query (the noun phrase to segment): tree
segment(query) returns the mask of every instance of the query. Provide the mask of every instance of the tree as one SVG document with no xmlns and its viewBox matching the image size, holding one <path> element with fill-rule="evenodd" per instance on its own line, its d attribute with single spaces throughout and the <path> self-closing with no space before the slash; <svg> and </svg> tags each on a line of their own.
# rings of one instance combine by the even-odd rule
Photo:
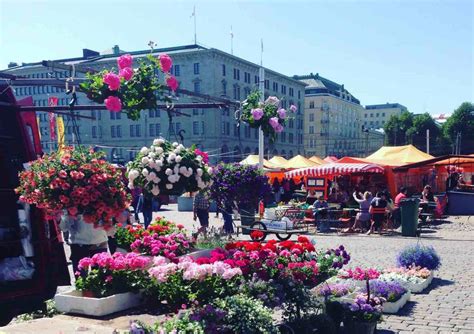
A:
<svg viewBox="0 0 474 334">
<path fill-rule="evenodd" d="M 386 144 L 390 146 L 398 146 L 407 144 L 407 131 L 412 127 L 413 123 L 413 114 L 407 111 L 403 111 L 400 115 L 392 115 L 391 117 L 385 125 L 384 130 L 386 134 Z"/>
<path fill-rule="evenodd" d="M 455 146 L 459 139 L 461 143 L 460 148 L 460 154 L 470 154 L 474 153 L 474 104 L 470 102 L 465 102 L 460 105 L 448 119 L 443 126 L 443 135 L 448 138 Z M 455 152 L 454 148 L 452 152 Z"/>
<path fill-rule="evenodd" d="M 440 137 L 442 133 L 440 126 L 439 127 L 428 112 L 423 114 L 415 115 L 413 117 L 413 123 L 411 127 L 407 130 L 406 135 L 408 139 L 408 142 L 412 144 L 419 149 L 423 151 L 427 151 L 426 144 L 426 134 L 427 130 L 430 130 L 430 153 L 437 155 L 440 153 L 442 154 L 442 147 L 438 146 Z"/>
</svg>

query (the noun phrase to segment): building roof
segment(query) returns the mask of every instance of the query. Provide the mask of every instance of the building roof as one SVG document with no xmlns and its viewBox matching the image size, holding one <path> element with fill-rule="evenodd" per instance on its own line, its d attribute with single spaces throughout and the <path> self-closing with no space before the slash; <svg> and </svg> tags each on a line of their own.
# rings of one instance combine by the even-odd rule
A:
<svg viewBox="0 0 474 334">
<path fill-rule="evenodd" d="M 365 109 L 369 110 L 382 109 L 396 108 L 407 109 L 405 106 L 398 103 L 390 103 L 386 102 L 388 103 L 382 104 L 367 105 L 366 104 Z"/>
<path fill-rule="evenodd" d="M 321 76 L 317 72 L 315 75 L 312 73 L 308 75 L 295 75 L 292 77 L 303 82 L 307 85 L 305 88 L 305 95 L 322 94 L 328 94 L 333 95 L 342 99 L 341 92 L 349 96 L 349 101 L 355 103 L 360 104 L 360 101 L 356 98 L 346 89 L 345 89 L 343 83 L 342 85 Z"/>
</svg>

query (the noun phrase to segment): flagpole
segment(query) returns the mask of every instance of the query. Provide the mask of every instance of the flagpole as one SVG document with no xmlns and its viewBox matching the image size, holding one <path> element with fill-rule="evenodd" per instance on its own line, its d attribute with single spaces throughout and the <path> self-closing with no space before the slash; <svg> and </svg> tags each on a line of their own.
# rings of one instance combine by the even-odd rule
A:
<svg viewBox="0 0 474 334">
<path fill-rule="evenodd" d="M 194 44 L 197 45 L 197 41 L 196 24 L 196 10 L 194 5 L 193 9 L 194 25 Z"/>
<path fill-rule="evenodd" d="M 231 24 L 231 30 L 230 34 L 231 38 L 231 53 L 233 56 L 233 36 L 234 38 L 232 26 Z"/>
<path fill-rule="evenodd" d="M 261 66 L 259 70 L 259 84 L 260 98 L 260 102 L 264 103 L 264 92 L 265 86 L 264 88 L 265 77 L 264 79 L 265 72 L 263 66 L 263 38 L 261 41 Z M 262 128 L 260 126 L 259 131 L 258 145 L 259 151 L 259 168 L 263 170 L 264 150 L 264 136 Z"/>
</svg>

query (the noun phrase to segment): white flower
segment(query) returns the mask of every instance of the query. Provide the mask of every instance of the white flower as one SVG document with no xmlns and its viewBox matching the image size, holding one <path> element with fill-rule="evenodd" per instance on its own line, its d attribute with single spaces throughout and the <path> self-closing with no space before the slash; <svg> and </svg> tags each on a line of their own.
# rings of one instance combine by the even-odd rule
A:
<svg viewBox="0 0 474 334">
<path fill-rule="evenodd" d="M 142 171 L 142 175 L 146 177 L 148 176 L 149 172 L 145 167 Z"/>
<path fill-rule="evenodd" d="M 176 164 L 173 169 L 174 174 L 178 174 L 179 172 L 179 166 L 180 168 L 179 164 Z"/>
<path fill-rule="evenodd" d="M 207 170 L 210 175 L 213 171 L 213 168 L 212 167 L 208 167 Z"/>
<path fill-rule="evenodd" d="M 176 156 L 176 154 L 174 153 L 170 153 L 168 158 L 171 160 L 175 160 Z"/>
<path fill-rule="evenodd" d="M 188 169 L 184 166 L 182 166 L 179 168 L 179 172 L 184 175 L 186 175 L 188 173 Z"/>
<path fill-rule="evenodd" d="M 163 166 L 163 160 L 159 159 L 161 160 L 157 160 L 155 161 L 156 165 L 160 167 Z"/>
<path fill-rule="evenodd" d="M 180 150 L 184 150 L 186 148 L 181 144 L 179 144 L 177 148 Z"/>
<path fill-rule="evenodd" d="M 164 152 L 163 148 L 159 147 L 155 149 L 156 153 L 160 155 Z"/>
<path fill-rule="evenodd" d="M 193 169 L 190 167 L 188 167 L 188 174 L 191 175 L 193 174 Z"/>
<path fill-rule="evenodd" d="M 180 145 L 176 142 L 174 142 L 173 141 L 172 146 L 176 148 L 177 147 Z"/>
<path fill-rule="evenodd" d="M 161 171 L 161 167 L 156 166 L 153 168 L 157 171 L 155 172 L 160 172 Z"/>
<path fill-rule="evenodd" d="M 152 159 L 155 158 L 156 154 L 153 152 L 149 152 L 148 154 L 148 158 Z"/>
<path fill-rule="evenodd" d="M 165 172 L 166 176 L 167 174 L 168 176 L 173 174 L 173 171 L 169 168 L 167 168 Z"/>
<path fill-rule="evenodd" d="M 203 158 L 201 157 L 203 156 L 198 155 L 196 158 L 197 161 L 201 162 Z"/>
<path fill-rule="evenodd" d="M 166 188 L 169 190 L 173 188 L 173 184 L 166 184 Z"/>
<path fill-rule="evenodd" d="M 134 189 L 134 187 L 133 182 L 129 182 L 128 184 L 128 188 L 132 190 Z"/>
<path fill-rule="evenodd" d="M 147 147 L 142 147 L 140 151 L 140 153 L 144 155 L 148 154 L 149 150 Z"/>
<path fill-rule="evenodd" d="M 150 160 L 148 164 L 149 167 L 151 168 L 155 168 L 156 167 L 156 163 L 152 160 Z"/>
<path fill-rule="evenodd" d="M 139 171 L 135 169 L 131 169 L 129 172 L 129 180 L 133 181 L 135 179 L 139 176 Z"/>
<path fill-rule="evenodd" d="M 149 173 L 150 180 L 154 180 L 157 176 L 156 173 L 154 173 L 153 171 Z"/>
<path fill-rule="evenodd" d="M 182 157 L 178 155 L 177 155 L 175 159 L 176 162 L 179 163 L 182 161 Z"/>
<path fill-rule="evenodd" d="M 174 175 L 169 175 L 168 178 L 167 178 L 170 183 L 174 183 L 175 181 L 175 175 L 173 174 Z"/>
<path fill-rule="evenodd" d="M 154 139 L 153 141 L 153 145 L 158 146 L 162 144 L 162 140 L 160 139 Z"/>
<path fill-rule="evenodd" d="M 141 159 L 141 163 L 145 166 L 149 163 L 149 161 L 148 157 L 144 157 Z"/>
<path fill-rule="evenodd" d="M 197 176 L 200 177 L 203 175 L 203 170 L 200 168 L 198 168 L 196 172 L 197 172 Z"/>
</svg>

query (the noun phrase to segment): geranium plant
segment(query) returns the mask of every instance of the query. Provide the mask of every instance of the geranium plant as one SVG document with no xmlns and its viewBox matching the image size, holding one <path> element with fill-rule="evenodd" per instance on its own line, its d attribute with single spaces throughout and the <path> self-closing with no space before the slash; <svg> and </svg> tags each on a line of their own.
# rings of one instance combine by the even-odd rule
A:
<svg viewBox="0 0 474 334">
<path fill-rule="evenodd" d="M 138 291 L 139 289 L 144 287 L 147 279 L 146 270 L 151 263 L 151 259 L 132 253 L 123 254 L 121 253 L 115 253 L 111 255 L 107 253 L 99 253 L 92 256 L 81 259 L 79 263 L 79 269 L 87 273 L 82 277 L 80 272 L 76 273 L 76 289 L 80 291 L 90 291 L 96 297 L 103 297 L 118 293 Z"/>
<path fill-rule="evenodd" d="M 433 247 L 429 246 L 423 246 L 418 244 L 409 246 L 408 246 L 401 251 L 397 256 L 397 264 L 402 267 L 406 267 L 417 266 L 431 270 L 437 270 L 441 264 L 441 261 L 439 256 Z"/>
<path fill-rule="evenodd" d="M 194 244 L 184 233 L 172 233 L 168 235 L 161 235 L 158 233 L 148 233 L 145 231 L 143 237 L 134 241 L 130 246 L 132 251 L 147 255 L 156 256 L 164 256 L 169 259 L 175 259 L 179 256 L 189 253 L 193 248 Z"/>
<path fill-rule="evenodd" d="M 161 194 L 172 194 L 179 195 L 185 192 L 195 192 L 199 190 L 207 188 L 211 183 L 211 178 L 209 172 L 213 170 L 206 164 L 207 157 L 204 153 L 198 150 L 193 146 L 187 149 L 183 145 L 176 142 L 172 143 L 161 138 L 154 140 L 150 147 L 143 147 L 135 159 L 127 165 L 127 173 L 129 182 L 128 186 L 131 190 L 135 187 L 141 187 L 146 196 L 157 196 Z"/>
<path fill-rule="evenodd" d="M 89 99 L 98 103 L 105 103 L 106 108 L 113 112 L 119 112 L 123 110 L 127 113 L 128 118 L 135 120 L 140 119 L 140 110 L 152 109 L 156 109 L 159 101 L 171 102 L 171 98 L 165 94 L 166 90 L 166 85 L 173 91 L 177 90 L 178 84 L 176 78 L 171 75 L 170 71 L 172 64 L 172 60 L 167 54 L 162 54 L 158 58 L 150 55 L 143 59 L 138 59 L 138 67 L 133 70 L 133 59 L 131 55 L 127 54 L 122 56 L 117 59 L 118 68 L 115 73 L 114 69 L 102 71 L 94 74 L 88 73 L 86 76 L 87 80 L 79 85 L 79 89 L 86 94 Z M 162 72 L 162 79 L 157 75 Z"/>
<path fill-rule="evenodd" d="M 129 204 L 129 199 L 122 178 L 122 173 L 104 159 L 104 153 L 86 149 L 81 147 L 66 147 L 61 151 L 47 154 L 31 163 L 28 170 L 20 172 L 20 186 L 15 190 L 20 196 L 20 200 L 30 204 L 34 204 L 39 208 L 44 209 L 48 219 L 56 219 L 65 212 L 72 216 L 82 215 L 85 222 L 108 228 L 113 224 L 113 219 L 120 217 Z"/>
<path fill-rule="evenodd" d="M 255 91 L 248 95 L 246 100 L 242 103 L 243 109 L 240 118 L 243 122 L 247 123 L 251 128 L 261 128 L 265 136 L 269 136 L 270 140 L 274 140 L 277 133 L 283 132 L 286 121 L 289 117 L 288 113 L 290 112 L 294 113 L 297 109 L 295 105 L 291 105 L 288 111 L 281 107 L 281 102 L 276 96 L 269 96 L 264 102 L 260 102 L 261 93 L 259 91 Z"/>
<path fill-rule="evenodd" d="M 234 164 L 220 164 L 212 170 L 212 184 L 210 188 L 211 197 L 222 207 L 226 207 L 226 203 L 236 203 L 240 206 L 245 205 L 249 205 L 256 206 L 259 200 L 263 198 L 266 193 L 270 191 L 270 187 L 268 177 L 260 170 L 256 166 L 242 165 L 236 163 Z"/>
</svg>

